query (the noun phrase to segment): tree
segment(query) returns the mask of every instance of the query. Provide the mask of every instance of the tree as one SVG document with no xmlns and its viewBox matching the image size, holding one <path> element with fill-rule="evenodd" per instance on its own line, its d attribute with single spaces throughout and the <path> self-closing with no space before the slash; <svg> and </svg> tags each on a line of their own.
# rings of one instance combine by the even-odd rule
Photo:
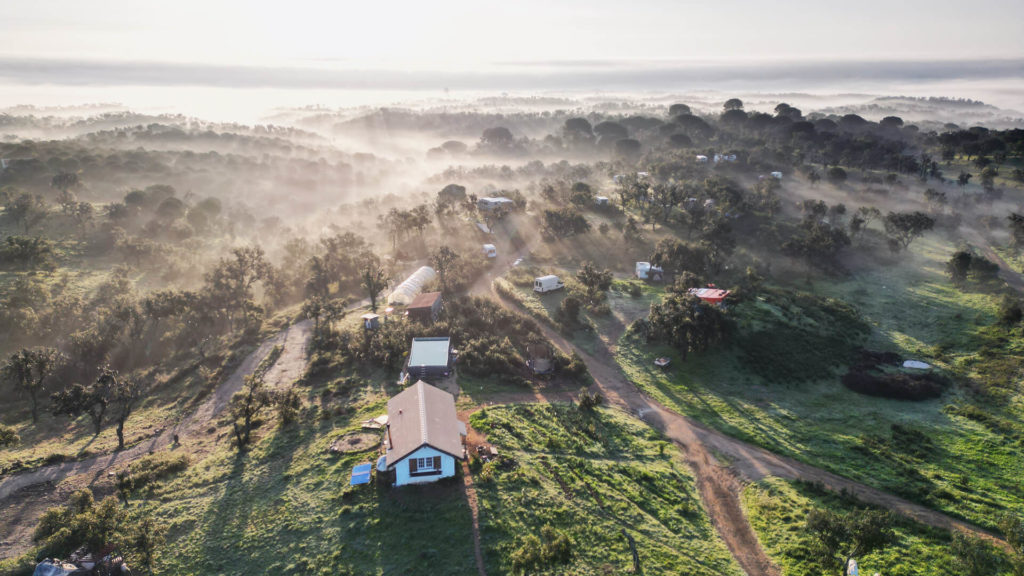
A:
<svg viewBox="0 0 1024 576">
<path fill-rule="evenodd" d="M 999 573 L 1001 565 L 1001 559 L 995 548 L 989 543 L 979 537 L 958 532 L 953 535 L 951 550 L 954 560 L 954 564 L 964 576 L 995 576 Z"/>
<path fill-rule="evenodd" d="M 73 418 L 87 413 L 93 424 L 95 435 L 99 435 L 107 410 L 113 399 L 113 388 L 114 380 L 109 377 L 109 369 L 104 369 L 96 380 L 88 386 L 76 383 L 52 395 L 53 411 L 54 416 L 65 415 Z"/>
<path fill-rule="evenodd" d="M 1012 212 L 1007 218 L 1008 218 L 1012 241 L 1012 243 L 1017 249 L 1024 248 L 1024 215 Z"/>
<path fill-rule="evenodd" d="M 1009 550 L 1008 558 L 1010 566 L 1015 576 L 1024 576 L 1024 521 L 1017 515 L 1010 513 L 1005 513 L 999 521 L 999 527 L 1003 534 Z"/>
<path fill-rule="evenodd" d="M 23 227 L 23 231 L 27 234 L 30 230 L 44 220 L 48 214 L 48 211 L 45 200 L 39 195 L 32 195 L 23 193 L 7 203 L 5 207 L 5 214 Z"/>
<path fill-rule="evenodd" d="M 744 108 L 744 104 L 741 99 L 735 98 L 731 98 L 724 103 L 723 108 L 725 111 L 736 110 L 741 110 Z"/>
<path fill-rule="evenodd" d="M 704 272 L 706 268 L 707 255 L 703 249 L 698 247 L 692 247 L 674 238 L 667 238 L 658 242 L 653 253 L 649 259 L 654 266 L 662 267 L 674 274 L 679 274 L 685 271 L 700 273 Z"/>
<path fill-rule="evenodd" d="M 459 258 L 458 254 L 446 245 L 439 247 L 431 256 L 430 259 L 431 265 L 435 270 L 439 276 L 443 292 L 448 293 L 448 278 Z"/>
<path fill-rule="evenodd" d="M 233 396 L 229 411 L 232 421 L 232 426 L 236 441 L 236 445 L 240 453 L 245 450 L 251 439 L 251 432 L 254 428 L 261 412 L 273 403 L 273 394 L 265 388 L 265 376 L 280 356 L 283 350 L 282 346 L 277 346 L 262 360 L 253 373 L 245 377 L 242 389 Z"/>
<path fill-rule="evenodd" d="M 2 379 L 15 387 L 20 393 L 29 395 L 31 403 L 31 411 L 33 424 L 38 421 L 38 393 L 44 389 L 44 381 L 53 373 L 59 362 L 60 356 L 56 349 L 50 348 L 40 348 L 30 349 L 26 348 L 12 354 L 0 372 Z"/>
<path fill-rule="evenodd" d="M 130 377 L 126 378 L 120 377 L 115 371 L 108 369 L 104 370 L 99 379 L 104 381 L 101 387 L 108 391 L 114 412 L 114 419 L 117 425 L 116 432 L 118 439 L 118 450 L 124 449 L 124 429 L 126 421 L 133 411 L 136 402 L 141 394 L 141 387 L 137 380 Z"/>
<path fill-rule="evenodd" d="M 629 138 L 623 138 L 616 140 L 614 144 L 615 154 L 621 158 L 634 159 L 639 156 L 642 148 L 641 143 L 637 140 Z"/>
<path fill-rule="evenodd" d="M 846 576 L 850 559 L 880 550 L 892 544 L 896 538 L 891 526 L 893 521 L 891 513 L 874 510 L 857 510 L 841 515 L 822 509 L 814 509 L 809 513 L 804 526 L 815 538 L 815 547 L 825 568 L 831 570 L 837 570 L 840 576 Z"/>
<path fill-rule="evenodd" d="M 573 296 L 567 296 L 562 301 L 556 313 L 556 320 L 565 327 L 570 328 L 574 326 L 578 323 L 581 304 L 579 300 Z"/>
<path fill-rule="evenodd" d="M 890 249 L 894 252 L 907 249 L 914 240 L 933 228 L 935 223 L 933 218 L 919 211 L 900 213 L 890 212 L 885 216 L 884 225 L 889 242 Z"/>
<path fill-rule="evenodd" d="M 214 269 L 206 275 L 205 279 L 207 287 L 206 294 L 209 303 L 216 309 L 222 311 L 227 318 L 229 326 L 233 327 L 235 319 L 239 313 L 254 307 L 252 289 L 257 281 L 268 279 L 272 273 L 272 267 L 265 257 L 264 251 L 258 246 L 252 247 L 240 247 L 232 250 L 232 258 L 222 259 Z"/>
<path fill-rule="evenodd" d="M 583 207 L 592 203 L 594 198 L 594 193 L 590 186 L 584 182 L 575 182 L 570 189 L 570 202 L 579 207 Z"/>
<path fill-rule="evenodd" d="M 146 516 L 140 521 L 134 522 L 131 535 L 128 541 L 128 548 L 140 565 L 152 576 L 153 572 L 153 565 L 156 551 L 165 541 L 165 528 L 153 520 L 152 516 Z"/>
<path fill-rule="evenodd" d="M 482 133 L 481 140 L 481 144 L 495 148 L 508 148 L 512 146 L 515 141 L 514 137 L 509 129 L 504 127 L 499 127 L 486 128 Z"/>
<path fill-rule="evenodd" d="M 691 109 L 688 105 L 680 103 L 676 103 L 671 105 L 669 109 L 669 116 L 674 117 L 683 114 L 690 114 L 692 113 Z"/>
<path fill-rule="evenodd" d="M 969 173 L 962 171 L 958 176 L 957 181 L 959 186 L 962 188 L 966 187 L 973 175 Z"/>
<path fill-rule="evenodd" d="M 116 496 L 109 496 L 97 504 L 89 490 L 80 490 L 72 493 L 66 506 L 48 509 L 40 519 L 32 539 L 41 544 L 48 556 L 64 558 L 80 547 L 84 547 L 88 552 L 97 554 L 109 545 L 120 546 L 126 541 L 128 528 L 131 524 L 128 520 L 127 513 L 119 504 Z"/>
<path fill-rule="evenodd" d="M 829 181 L 835 185 L 840 185 L 847 180 L 847 174 L 845 170 L 838 166 L 833 166 L 827 170 L 826 175 Z"/>
<path fill-rule="evenodd" d="M 611 287 L 613 276 L 611 271 L 607 269 L 603 270 L 599 270 L 589 261 L 583 263 L 576 276 L 577 280 L 586 288 L 587 299 L 589 304 L 594 305 L 603 300 L 603 293 Z"/>
<path fill-rule="evenodd" d="M 980 175 L 981 183 L 984 189 L 990 191 L 994 189 L 995 177 L 998 176 L 998 170 L 991 166 L 987 166 L 981 171 Z"/>
<path fill-rule="evenodd" d="M 881 217 L 881 213 L 878 208 L 871 206 L 861 206 L 854 214 L 849 223 L 850 236 L 855 238 L 859 236 L 867 229 L 871 222 Z"/>
<path fill-rule="evenodd" d="M 699 352 L 708 349 L 711 345 L 724 340 L 727 330 L 726 318 L 718 308 L 703 302 L 693 294 L 674 292 L 661 302 L 651 306 L 650 323 L 654 335 L 664 340 L 679 351 L 685 361 L 689 352 Z"/>
<path fill-rule="evenodd" d="M 950 260 L 947 262 L 946 269 L 950 275 L 954 285 L 961 286 L 965 283 L 970 269 L 973 256 L 971 252 L 961 250 L 954 253 Z"/>
<path fill-rule="evenodd" d="M 546 231 L 553 237 L 560 238 L 586 233 L 590 231 L 591 225 L 584 216 L 574 209 L 568 208 L 564 208 L 557 210 L 544 210 L 544 222 Z"/>
<path fill-rule="evenodd" d="M 20 437 L 16 432 L 14 428 L 0 424 L 0 448 L 4 448 L 16 445 L 20 441 Z"/>
<path fill-rule="evenodd" d="M 358 258 L 359 263 L 358 267 L 361 280 L 361 286 L 367 293 L 371 306 L 371 310 L 376 312 L 378 305 L 378 299 L 380 295 L 389 285 L 386 270 L 377 255 L 370 251 L 364 251 Z"/>
<path fill-rule="evenodd" d="M 79 186 L 79 178 L 76 173 L 60 172 L 51 179 L 51 187 L 58 190 L 57 201 L 65 215 L 70 214 L 74 209 L 77 204 L 77 198 L 72 190 Z"/>
</svg>

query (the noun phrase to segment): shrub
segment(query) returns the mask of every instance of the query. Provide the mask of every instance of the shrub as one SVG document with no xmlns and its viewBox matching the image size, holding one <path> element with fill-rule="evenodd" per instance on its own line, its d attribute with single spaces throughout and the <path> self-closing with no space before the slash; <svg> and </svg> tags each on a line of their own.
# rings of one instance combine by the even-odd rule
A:
<svg viewBox="0 0 1024 576">
<path fill-rule="evenodd" d="M 945 379 L 933 374 L 907 374 L 903 373 L 889 374 L 876 374 L 855 368 L 843 376 L 841 380 L 844 386 L 853 391 L 866 395 L 893 399 L 910 400 L 924 400 L 940 397 L 946 388 Z"/>
<path fill-rule="evenodd" d="M 541 528 L 540 537 L 530 534 L 523 538 L 523 543 L 510 555 L 513 571 L 521 574 L 534 573 L 558 564 L 565 564 L 572 556 L 572 541 L 563 533 L 556 530 L 548 523 Z"/>
</svg>

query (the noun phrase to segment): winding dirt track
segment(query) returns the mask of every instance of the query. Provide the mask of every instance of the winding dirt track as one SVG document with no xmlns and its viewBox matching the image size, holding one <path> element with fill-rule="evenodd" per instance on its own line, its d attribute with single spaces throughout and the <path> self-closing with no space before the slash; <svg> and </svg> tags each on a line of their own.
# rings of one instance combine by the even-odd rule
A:
<svg viewBox="0 0 1024 576">
<path fill-rule="evenodd" d="M 41 496 L 32 489 L 42 483 L 52 487 L 66 478 L 88 474 L 100 477 L 103 472 L 136 459 L 170 444 L 177 433 L 181 439 L 202 433 L 225 408 L 232 397 L 243 385 L 245 376 L 250 374 L 276 345 L 283 346 L 282 354 L 265 376 L 268 386 L 280 386 L 294 381 L 303 374 L 307 361 L 307 351 L 312 332 L 312 321 L 303 321 L 289 327 L 261 344 L 258 349 L 247 356 L 232 374 L 218 386 L 196 410 L 177 424 L 159 435 L 123 451 L 100 455 L 77 461 L 58 464 L 6 477 L 0 483 L 0 502 L 10 499 L 33 499 Z M 6 515 L 16 513 L 4 505 L 4 517 L 0 517 L 0 539 L 4 544 L 0 549 L 0 557 L 6 556 L 7 549 L 30 543 L 25 540 L 32 531 L 20 530 L 27 521 L 14 522 Z M 30 502 L 16 502 L 24 505 Z"/>
</svg>

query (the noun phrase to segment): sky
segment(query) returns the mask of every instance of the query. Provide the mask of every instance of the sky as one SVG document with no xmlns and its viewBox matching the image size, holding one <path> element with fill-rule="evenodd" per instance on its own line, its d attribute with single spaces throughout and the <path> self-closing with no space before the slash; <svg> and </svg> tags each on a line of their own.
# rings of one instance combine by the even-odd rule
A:
<svg viewBox="0 0 1024 576">
<path fill-rule="evenodd" d="M 577 0 L 434 0 L 289 2 L 196 0 L 152 1 L 138 0 L 37 0 L 0 2 L 0 58 L 122 62 L 140 62 L 361 69 L 481 69 L 528 65 L 558 66 L 619 61 L 876 60 L 950 60 L 1024 57 L 1024 1 L 1014 0 L 935 1 L 911 0 L 807 1 L 765 2 L 761 1 Z"/>
<path fill-rule="evenodd" d="M 401 0 L 377 1 L 89 0 L 0 0 L 0 109 L 25 105 L 56 107 L 102 102 L 161 112 L 173 111 L 247 121 L 274 107 L 307 105 L 341 106 L 403 102 L 420 94 L 547 93 L 735 91 L 933 95 L 980 99 L 1015 110 L 1024 110 L 1024 0 L 872 0 L 702 1 L 676 0 Z"/>
</svg>

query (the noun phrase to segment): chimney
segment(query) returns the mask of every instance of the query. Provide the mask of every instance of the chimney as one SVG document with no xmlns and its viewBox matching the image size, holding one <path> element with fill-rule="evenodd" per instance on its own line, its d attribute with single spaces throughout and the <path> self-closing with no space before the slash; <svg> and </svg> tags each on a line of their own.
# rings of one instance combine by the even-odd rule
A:
<svg viewBox="0 0 1024 576">
<path fill-rule="evenodd" d="M 390 424 L 389 422 L 386 426 L 387 437 L 388 441 L 388 450 L 393 449 L 393 444 L 390 431 Z"/>
</svg>

